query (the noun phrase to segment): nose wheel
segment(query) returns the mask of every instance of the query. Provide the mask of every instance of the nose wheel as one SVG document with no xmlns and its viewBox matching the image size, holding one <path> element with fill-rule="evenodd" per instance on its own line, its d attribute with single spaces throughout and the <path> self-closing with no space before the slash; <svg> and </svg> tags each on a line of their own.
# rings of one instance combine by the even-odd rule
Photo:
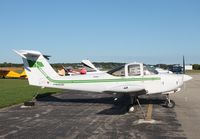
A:
<svg viewBox="0 0 200 139">
<path fill-rule="evenodd" d="M 174 108 L 175 106 L 175 102 L 169 98 L 169 94 L 167 95 L 166 96 L 165 106 L 168 108 Z"/>
</svg>

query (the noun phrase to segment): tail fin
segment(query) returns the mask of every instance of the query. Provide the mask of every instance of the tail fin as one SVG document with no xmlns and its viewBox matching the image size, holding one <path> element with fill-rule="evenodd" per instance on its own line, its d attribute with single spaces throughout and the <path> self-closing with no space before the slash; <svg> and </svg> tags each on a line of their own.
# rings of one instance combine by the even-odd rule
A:
<svg viewBox="0 0 200 139">
<path fill-rule="evenodd" d="M 29 84 L 32 85 L 37 86 L 48 87 L 49 81 L 51 79 L 55 77 L 58 77 L 58 75 L 47 61 L 45 57 L 41 53 L 37 51 L 27 50 L 22 50 L 18 51 L 14 50 L 17 54 L 21 56 L 23 60 L 25 70 L 28 77 Z"/>
<path fill-rule="evenodd" d="M 183 74 L 185 74 L 186 73 L 185 68 L 185 57 L 183 55 Z"/>
</svg>

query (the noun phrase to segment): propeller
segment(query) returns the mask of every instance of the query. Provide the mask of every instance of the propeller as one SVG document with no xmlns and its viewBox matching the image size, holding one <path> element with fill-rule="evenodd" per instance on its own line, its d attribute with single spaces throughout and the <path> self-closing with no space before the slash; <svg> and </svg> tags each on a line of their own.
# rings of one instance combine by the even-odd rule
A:
<svg viewBox="0 0 200 139">
<path fill-rule="evenodd" d="M 183 54 L 183 73 L 182 77 L 183 85 L 183 92 L 185 92 L 186 84 L 185 82 L 191 80 L 192 78 L 192 77 L 185 74 L 186 73 L 185 66 L 185 58 Z"/>
<path fill-rule="evenodd" d="M 183 89 L 183 94 L 185 91 L 185 84 L 184 80 L 185 70 L 185 59 L 183 54 L 183 56 L 182 63 L 183 61 L 182 66 L 182 75 Z"/>
<path fill-rule="evenodd" d="M 185 59 L 183 55 L 183 80 L 184 82 L 188 81 L 192 79 L 192 77 L 188 75 L 186 75 L 185 63 Z"/>
<path fill-rule="evenodd" d="M 183 74 L 185 74 L 185 58 L 183 54 Z"/>
<path fill-rule="evenodd" d="M 186 89 L 187 84 L 186 81 L 188 81 L 192 79 L 192 77 L 188 75 L 185 75 L 186 72 L 185 67 L 185 58 L 183 55 L 183 72 L 182 76 L 183 86 L 183 92 L 184 94 L 187 90 L 186 91 L 187 87 Z M 185 101 L 187 102 L 188 99 L 185 95 Z"/>
</svg>

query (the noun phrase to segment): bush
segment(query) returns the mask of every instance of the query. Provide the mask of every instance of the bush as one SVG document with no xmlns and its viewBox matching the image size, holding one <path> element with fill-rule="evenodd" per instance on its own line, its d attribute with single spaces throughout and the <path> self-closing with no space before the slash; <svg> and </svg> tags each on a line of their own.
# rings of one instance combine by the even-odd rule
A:
<svg viewBox="0 0 200 139">
<path fill-rule="evenodd" d="M 193 70 L 200 70 L 200 65 L 198 64 L 194 64 L 193 66 Z"/>
</svg>

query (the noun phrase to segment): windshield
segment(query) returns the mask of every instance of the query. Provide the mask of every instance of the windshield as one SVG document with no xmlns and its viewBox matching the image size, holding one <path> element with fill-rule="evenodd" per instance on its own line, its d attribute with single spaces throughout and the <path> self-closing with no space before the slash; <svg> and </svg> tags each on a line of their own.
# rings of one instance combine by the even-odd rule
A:
<svg viewBox="0 0 200 139">
<path fill-rule="evenodd" d="M 155 67 L 147 65 L 144 65 L 144 75 L 149 75 L 158 74 L 158 71 L 155 70 Z"/>
</svg>

